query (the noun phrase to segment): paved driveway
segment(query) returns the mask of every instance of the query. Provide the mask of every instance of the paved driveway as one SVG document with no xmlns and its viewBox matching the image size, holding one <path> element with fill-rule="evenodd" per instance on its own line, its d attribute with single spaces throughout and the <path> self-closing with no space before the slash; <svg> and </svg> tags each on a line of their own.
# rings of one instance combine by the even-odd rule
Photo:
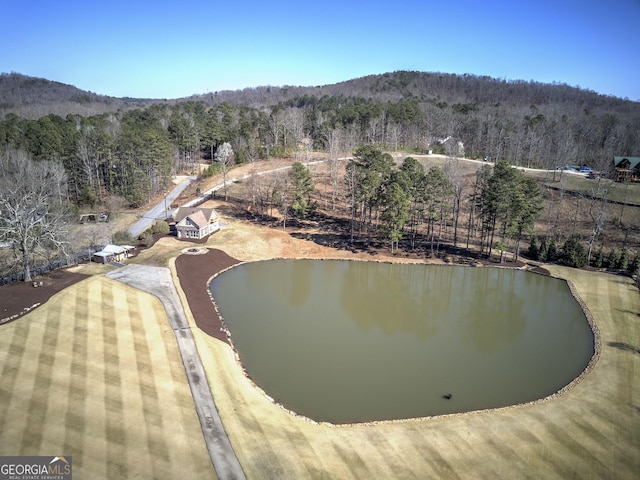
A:
<svg viewBox="0 0 640 480">
<path fill-rule="evenodd" d="M 143 217 L 134 224 L 128 229 L 129 234 L 134 238 L 138 238 L 140 234 L 149 228 L 155 221 L 165 219 L 167 215 L 167 209 L 178 197 L 184 190 L 189 185 L 196 180 L 195 176 L 188 177 L 179 184 L 170 192 L 166 195 L 166 202 L 164 198 L 155 206 L 143 214 Z"/>
<path fill-rule="evenodd" d="M 108 273 L 107 277 L 118 281 L 152 294 L 159 298 L 165 307 L 171 327 L 175 335 L 183 362 L 209 454 L 219 479 L 244 479 L 245 475 L 232 447 L 219 417 L 200 357 L 197 350 L 193 336 L 183 311 L 181 303 L 168 268 L 139 265 L 129 265 Z"/>
</svg>

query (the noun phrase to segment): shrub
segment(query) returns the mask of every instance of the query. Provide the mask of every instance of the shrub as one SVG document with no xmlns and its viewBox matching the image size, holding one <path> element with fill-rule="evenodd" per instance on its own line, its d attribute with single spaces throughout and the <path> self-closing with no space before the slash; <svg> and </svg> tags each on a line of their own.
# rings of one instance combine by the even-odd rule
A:
<svg viewBox="0 0 640 480">
<path fill-rule="evenodd" d="M 563 248 L 563 261 L 566 265 L 577 268 L 584 267 L 587 263 L 587 252 L 578 235 L 573 235 L 565 241 Z"/>
<path fill-rule="evenodd" d="M 625 271 L 628 269 L 630 260 L 629 256 L 629 252 L 626 247 L 622 249 L 620 256 L 618 259 L 617 266 L 618 269 Z"/>
<path fill-rule="evenodd" d="M 170 232 L 170 228 L 168 223 L 164 221 L 161 220 L 156 222 L 155 223 L 150 229 L 152 234 L 167 234 Z"/>
<path fill-rule="evenodd" d="M 151 233 L 150 229 L 148 229 L 139 236 L 139 245 L 143 246 L 148 247 L 152 246 L 154 241 L 153 236 Z"/>
<path fill-rule="evenodd" d="M 602 247 L 600 247 L 597 252 L 593 262 L 593 265 L 597 268 L 602 268 L 604 264 L 604 253 Z"/>
<path fill-rule="evenodd" d="M 528 257 L 533 260 L 539 260 L 540 256 L 540 250 L 537 243 L 537 238 L 534 234 L 533 236 L 532 234 L 529 247 L 527 251 L 527 257 Z"/>
<path fill-rule="evenodd" d="M 202 176 L 206 178 L 214 175 L 221 172 L 221 168 L 220 164 L 216 162 L 211 164 L 203 171 Z"/>
<path fill-rule="evenodd" d="M 609 252 L 609 254 L 605 263 L 606 263 L 606 267 L 610 269 L 616 269 L 618 265 L 620 256 L 619 252 L 614 248 Z"/>
<path fill-rule="evenodd" d="M 135 241 L 134 237 L 129 234 L 127 230 L 121 230 L 114 233 L 112 239 L 113 243 L 120 245 L 134 245 Z"/>
</svg>

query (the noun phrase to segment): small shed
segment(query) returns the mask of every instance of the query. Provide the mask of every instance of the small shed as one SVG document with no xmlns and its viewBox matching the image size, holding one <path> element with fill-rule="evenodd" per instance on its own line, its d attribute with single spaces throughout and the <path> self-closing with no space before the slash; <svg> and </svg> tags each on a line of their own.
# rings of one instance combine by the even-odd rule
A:
<svg viewBox="0 0 640 480">
<path fill-rule="evenodd" d="M 100 251 L 93 254 L 92 260 L 98 263 L 104 263 L 119 262 L 134 255 L 135 247 L 128 245 L 118 245 L 108 244 Z"/>
</svg>

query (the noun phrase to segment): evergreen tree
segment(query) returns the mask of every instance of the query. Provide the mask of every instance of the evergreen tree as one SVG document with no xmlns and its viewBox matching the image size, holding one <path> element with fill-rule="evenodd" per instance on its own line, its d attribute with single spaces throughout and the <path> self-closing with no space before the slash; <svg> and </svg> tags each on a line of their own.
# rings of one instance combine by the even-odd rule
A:
<svg viewBox="0 0 640 480">
<path fill-rule="evenodd" d="M 504 249 L 509 244 L 511 239 L 515 240 L 514 260 L 517 260 L 520 240 L 524 234 L 532 232 L 535 221 L 540 215 L 542 208 L 542 195 L 535 181 L 524 176 L 505 161 L 501 161 L 495 165 L 492 176 L 488 180 L 481 195 L 483 207 L 482 211 L 483 229 L 488 234 L 488 251 L 491 252 L 496 234 L 501 238 Z"/>
<path fill-rule="evenodd" d="M 617 249 L 613 248 L 609 253 L 606 263 L 606 267 L 610 269 L 616 269 L 618 265 L 619 261 L 620 255 Z"/>
<path fill-rule="evenodd" d="M 391 243 L 391 252 L 394 253 L 394 245 L 397 250 L 399 241 L 402 236 L 402 230 L 408 217 L 409 201 L 407 194 L 397 182 L 393 180 L 385 190 L 383 195 L 382 202 L 383 209 L 381 217 L 385 230 Z"/>
<path fill-rule="evenodd" d="M 624 271 L 628 270 L 630 260 L 629 257 L 629 252 L 627 248 L 623 247 L 620 254 L 617 265 L 617 269 Z"/>
<path fill-rule="evenodd" d="M 539 260 L 540 254 L 540 250 L 538 246 L 537 239 L 536 235 L 532 235 L 530 241 L 530 243 L 529 247 L 527 251 L 527 256 L 532 260 Z"/>
<path fill-rule="evenodd" d="M 315 188 L 312 176 L 309 170 L 301 162 L 295 162 L 292 166 L 289 172 L 289 178 L 291 183 L 292 193 L 292 199 L 291 212 L 294 217 L 299 218 L 306 218 L 310 212 L 311 208 L 310 197 Z"/>
<path fill-rule="evenodd" d="M 603 249 L 604 248 L 600 247 L 597 252 L 595 257 L 594 266 L 597 268 L 602 268 L 605 262 Z"/>
<path fill-rule="evenodd" d="M 545 237 L 543 239 L 540 246 L 539 251 L 538 259 L 541 261 L 546 262 L 548 259 L 548 243 Z"/>
<path fill-rule="evenodd" d="M 550 242 L 549 243 L 547 253 L 547 261 L 552 262 L 558 261 L 558 257 L 557 244 L 556 240 L 552 238 Z"/>
<path fill-rule="evenodd" d="M 565 241 L 563 248 L 563 261 L 566 265 L 577 268 L 584 267 L 587 263 L 587 252 L 578 235 L 573 235 Z"/>
</svg>

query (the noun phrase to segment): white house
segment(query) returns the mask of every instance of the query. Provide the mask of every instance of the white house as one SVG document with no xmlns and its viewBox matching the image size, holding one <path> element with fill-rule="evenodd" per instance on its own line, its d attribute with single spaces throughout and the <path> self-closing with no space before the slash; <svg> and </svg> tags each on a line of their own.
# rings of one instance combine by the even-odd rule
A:
<svg viewBox="0 0 640 480">
<path fill-rule="evenodd" d="M 220 229 L 218 215 L 213 208 L 193 208 L 183 207 L 178 209 L 175 216 L 177 237 L 180 239 L 201 239 Z"/>
</svg>

